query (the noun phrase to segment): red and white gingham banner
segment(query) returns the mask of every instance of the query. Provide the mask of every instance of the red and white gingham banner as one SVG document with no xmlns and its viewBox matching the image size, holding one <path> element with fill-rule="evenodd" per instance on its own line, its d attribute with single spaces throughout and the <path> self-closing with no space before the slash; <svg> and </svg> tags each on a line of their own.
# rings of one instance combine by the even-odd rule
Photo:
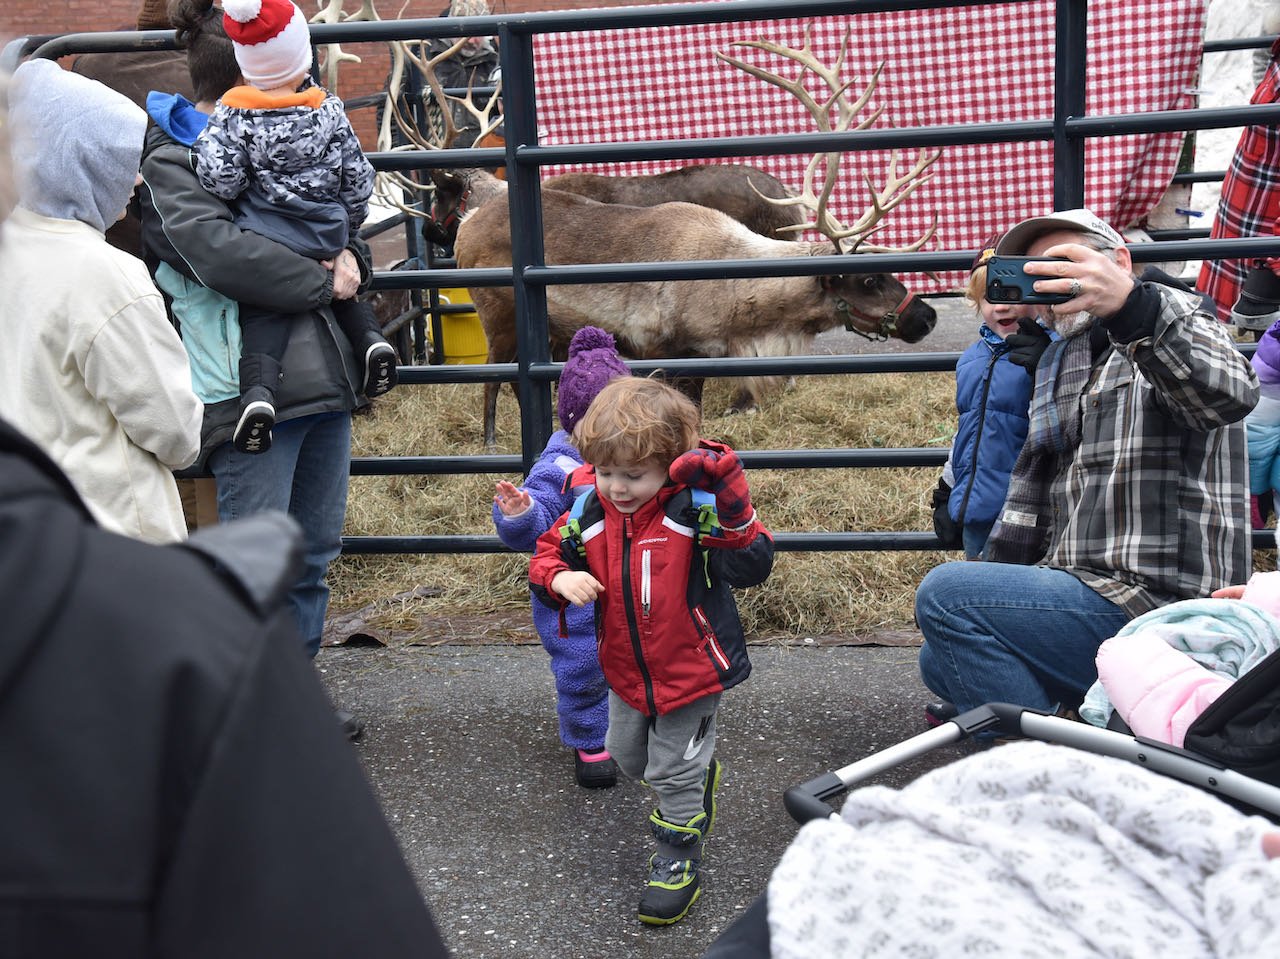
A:
<svg viewBox="0 0 1280 959">
<path fill-rule="evenodd" d="M 813 51 L 822 63 L 834 64 L 846 29 L 852 37 L 843 78 L 857 77 L 856 92 L 882 60 L 886 65 L 869 110 L 884 107 L 875 129 L 1052 119 L 1054 84 L 1054 2 L 1036 2 L 798 20 L 794 19 L 536 36 L 535 59 L 540 141 L 545 145 L 815 132 L 814 119 L 788 94 L 714 58 L 714 50 L 790 77 L 799 73 L 797 64 L 758 50 L 732 47 L 734 40 L 766 38 L 798 49 L 811 26 Z M 1087 114 L 1120 114 L 1194 107 L 1207 0 L 1095 0 L 1088 5 Z M 873 242 L 899 246 L 920 237 L 937 213 L 939 234 L 925 249 L 971 249 L 999 228 L 1052 209 L 1052 143 L 1040 141 L 945 147 L 934 177 L 894 211 Z M 1086 144 L 1086 205 L 1119 228 L 1149 212 L 1166 190 L 1180 155 L 1183 133 L 1095 138 Z M 889 151 L 846 152 L 831 207 L 842 222 L 852 222 L 869 203 L 864 172 L 878 185 L 885 181 Z M 762 167 L 798 191 L 809 155 L 725 159 Z M 692 161 L 675 160 L 547 167 L 543 175 L 577 169 L 620 174 L 657 173 Z M 814 95 L 826 92 L 822 81 L 809 77 Z M 914 162 L 915 151 L 904 151 L 900 164 Z M 955 285 L 961 274 L 953 273 L 942 286 Z"/>
</svg>

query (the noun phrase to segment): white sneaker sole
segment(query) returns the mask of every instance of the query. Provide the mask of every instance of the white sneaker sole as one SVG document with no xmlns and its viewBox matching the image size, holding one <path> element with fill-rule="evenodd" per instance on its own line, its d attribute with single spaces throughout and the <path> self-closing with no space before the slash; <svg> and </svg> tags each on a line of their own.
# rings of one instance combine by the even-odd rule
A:
<svg viewBox="0 0 1280 959">
<path fill-rule="evenodd" d="M 238 451 L 249 454 L 259 454 L 267 451 L 271 445 L 271 430 L 275 421 L 274 415 L 275 411 L 271 404 L 261 401 L 254 401 L 246 406 L 239 419 L 233 435 L 233 445 Z"/>
</svg>

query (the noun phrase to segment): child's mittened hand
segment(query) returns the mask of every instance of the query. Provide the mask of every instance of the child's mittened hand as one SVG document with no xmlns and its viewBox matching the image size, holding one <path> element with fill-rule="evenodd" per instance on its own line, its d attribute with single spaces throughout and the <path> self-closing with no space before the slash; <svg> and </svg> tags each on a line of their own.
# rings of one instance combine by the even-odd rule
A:
<svg viewBox="0 0 1280 959">
<path fill-rule="evenodd" d="M 529 494 L 506 481 L 499 481 L 496 485 L 494 500 L 502 514 L 507 517 L 516 517 L 525 512 L 531 505 L 532 501 Z"/>
<path fill-rule="evenodd" d="M 589 573 L 584 571 L 567 570 L 559 573 L 551 580 L 550 589 L 575 606 L 580 607 L 596 600 L 604 591 L 604 586 Z"/>
<path fill-rule="evenodd" d="M 1018 321 L 1018 332 L 1010 335 L 1005 341 L 1009 349 L 1009 362 L 1024 367 L 1034 379 L 1036 369 L 1041 357 L 1052 341 L 1048 332 L 1033 320 L 1023 318 Z"/>
<path fill-rule="evenodd" d="M 714 493 L 720 525 L 726 529 L 740 529 L 751 521 L 753 512 L 749 490 L 741 462 L 735 452 L 726 448 L 721 451 L 700 447 L 682 454 L 670 465 L 669 474 L 674 481 Z"/>
<path fill-rule="evenodd" d="M 675 482 L 703 489 L 715 493 L 735 474 L 742 474 L 741 461 L 731 449 L 723 452 L 702 447 L 684 453 L 673 461 L 669 469 L 669 474 Z"/>
</svg>

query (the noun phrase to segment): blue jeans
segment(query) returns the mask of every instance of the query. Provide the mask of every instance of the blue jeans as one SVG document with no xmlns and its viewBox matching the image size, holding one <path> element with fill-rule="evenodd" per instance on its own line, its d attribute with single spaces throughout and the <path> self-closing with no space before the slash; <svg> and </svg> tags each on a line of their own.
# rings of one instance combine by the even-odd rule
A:
<svg viewBox="0 0 1280 959">
<path fill-rule="evenodd" d="M 1095 655 L 1101 643 L 1115 634 L 1131 617 L 1065 571 L 1040 567 L 981 562 L 949 562 L 929 571 L 915 595 L 916 620 L 926 640 L 918 658 L 922 679 L 929 689 L 963 711 L 988 702 L 1007 702 L 1050 711 L 1066 700 L 1073 707 L 1096 680 Z"/>
<path fill-rule="evenodd" d="M 314 656 L 320 647 L 329 594 L 325 577 L 330 563 L 340 554 L 348 486 L 350 458 L 351 422 L 348 412 L 318 413 L 279 423 L 272 428 L 272 445 L 266 453 L 248 455 L 237 451 L 228 441 L 210 455 L 209 465 L 216 482 L 219 519 L 224 522 L 270 510 L 286 511 L 301 525 L 304 535 L 304 571 L 288 595 L 308 654 Z"/>
<path fill-rule="evenodd" d="M 983 523 L 965 523 L 962 529 L 962 544 L 966 559 L 971 560 L 982 559 L 985 548 L 986 542 L 994 525 L 994 520 Z"/>
</svg>

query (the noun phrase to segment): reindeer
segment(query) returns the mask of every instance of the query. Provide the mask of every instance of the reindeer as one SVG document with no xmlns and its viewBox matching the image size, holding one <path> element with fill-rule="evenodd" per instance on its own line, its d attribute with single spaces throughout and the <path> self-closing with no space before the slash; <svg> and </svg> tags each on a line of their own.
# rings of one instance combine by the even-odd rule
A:
<svg viewBox="0 0 1280 959">
<path fill-rule="evenodd" d="M 688 202 L 720 210 L 760 235 L 783 240 L 804 219 L 796 207 L 769 202 L 795 196 L 781 181 L 764 171 L 750 165 L 713 163 L 685 166 L 657 174 L 626 176 L 571 172 L 548 177 L 540 182 L 543 191 L 551 189 L 583 196 L 604 203 L 651 207 L 664 202 Z M 470 169 L 458 172 L 431 171 L 436 188 L 430 219 L 423 222 L 423 235 L 430 241 L 446 246 L 453 242 L 461 212 L 502 193 L 488 182 L 484 170 Z"/>
<path fill-rule="evenodd" d="M 630 358 L 779 356 L 809 353 L 816 334 L 841 326 L 872 339 L 896 338 L 915 343 L 933 329 L 937 315 L 892 275 L 880 274 L 555 285 L 546 288 L 552 356 L 561 360 L 574 330 L 591 323 L 613 332 L 622 353 Z M 925 173 L 941 153 L 921 151 L 913 166 L 900 176 L 896 151 L 890 159 L 887 183 L 879 190 L 867 179 L 872 204 L 856 223 L 843 228 L 828 208 L 840 154 L 821 154 L 808 164 L 802 195 L 772 202 L 809 209 L 814 219 L 792 226 L 794 233 L 816 228 L 829 238 L 824 242 L 774 240 L 754 233 L 722 212 L 688 203 L 666 203 L 648 208 L 608 204 L 553 189 L 542 190 L 545 262 L 551 265 L 822 256 L 844 253 L 843 241 L 852 240 L 851 251 L 906 252 L 920 249 L 936 233 L 936 221 L 916 242 L 896 249 L 866 243 L 886 215 L 932 175 Z M 717 53 L 720 58 L 792 93 L 804 103 L 823 131 L 849 130 L 879 83 L 879 68 L 856 102 L 849 103 L 849 83 L 839 80 L 850 36 L 847 32 L 835 66 L 826 68 L 813 56 L 808 36 L 801 50 L 766 41 L 739 41 L 736 45 L 758 47 L 801 64 L 800 77 L 789 80 Z M 455 251 L 459 268 L 511 268 L 510 217 L 507 203 L 486 202 L 465 216 L 458 228 Z M 469 290 L 488 339 L 488 363 L 508 363 L 516 360 L 516 312 L 511 288 L 486 287 Z M 496 403 L 500 385 L 490 383 L 484 389 L 484 443 L 496 449 Z M 777 378 L 746 378 L 733 407 L 751 409 L 765 384 Z M 820 105 L 801 83 L 809 70 L 823 79 L 832 95 Z M 866 128 L 880 115 L 878 110 L 854 128 Z M 822 192 L 814 192 L 817 171 L 824 172 Z M 829 115 L 833 107 L 839 113 L 834 126 Z"/>
<path fill-rule="evenodd" d="M 761 236 L 782 239 L 804 219 L 795 206 L 771 204 L 771 199 L 787 199 L 793 195 L 777 178 L 755 167 L 738 164 L 704 164 L 687 166 L 654 175 L 612 176 L 580 172 L 566 173 L 543 179 L 541 187 L 581 195 L 601 202 L 634 206 L 652 206 L 665 202 L 688 202 L 720 210 Z"/>
</svg>

